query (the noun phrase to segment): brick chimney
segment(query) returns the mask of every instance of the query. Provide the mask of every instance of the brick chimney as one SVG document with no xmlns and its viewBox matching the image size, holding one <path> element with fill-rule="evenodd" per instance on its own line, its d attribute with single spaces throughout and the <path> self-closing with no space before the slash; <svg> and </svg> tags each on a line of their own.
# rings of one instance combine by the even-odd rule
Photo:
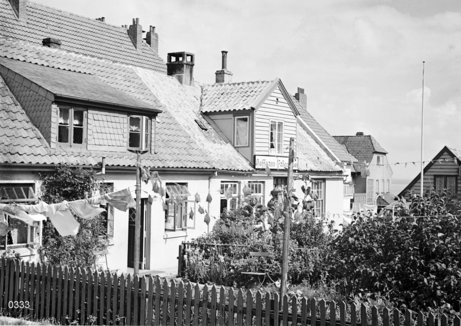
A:
<svg viewBox="0 0 461 326">
<path fill-rule="evenodd" d="M 26 7 L 27 1 L 25 0 L 9 0 L 11 6 L 15 13 L 19 19 L 25 21 L 27 17 Z"/>
<path fill-rule="evenodd" d="M 62 43 L 61 40 L 53 38 L 44 38 L 42 41 L 43 46 L 46 46 L 52 48 L 60 48 Z"/>
<path fill-rule="evenodd" d="M 149 30 L 146 35 L 146 41 L 157 54 L 158 52 L 159 38 L 157 33 L 155 31 L 155 27 L 150 25 Z"/>
<path fill-rule="evenodd" d="M 169 76 L 173 76 L 177 78 L 180 83 L 184 85 L 193 85 L 193 69 L 195 62 L 195 58 L 194 54 L 185 52 L 176 52 L 174 53 L 168 53 L 167 58 L 167 73 Z"/>
<path fill-rule="evenodd" d="M 134 18 L 133 21 L 132 25 L 129 26 L 128 30 L 128 34 L 130 37 L 136 49 L 140 49 L 142 45 L 142 27 L 139 23 L 139 18 Z"/>
<path fill-rule="evenodd" d="M 218 70 L 215 72 L 216 76 L 216 83 L 228 83 L 232 81 L 232 76 L 233 76 L 232 72 L 228 71 L 227 68 L 227 55 L 228 51 L 223 50 L 221 51 L 222 55 L 222 66 L 221 70 Z"/>
<path fill-rule="evenodd" d="M 307 108 L 307 96 L 305 93 L 303 88 L 298 87 L 296 92 L 295 95 L 296 100 L 305 108 Z"/>
</svg>

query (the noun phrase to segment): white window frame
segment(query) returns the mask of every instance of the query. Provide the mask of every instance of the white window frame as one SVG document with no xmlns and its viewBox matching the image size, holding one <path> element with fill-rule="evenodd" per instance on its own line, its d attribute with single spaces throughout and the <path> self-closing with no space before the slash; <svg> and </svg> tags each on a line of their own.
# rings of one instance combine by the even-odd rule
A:
<svg viewBox="0 0 461 326">
<path fill-rule="evenodd" d="M 326 181 L 323 179 L 315 179 L 313 180 L 312 181 L 312 194 L 313 194 L 315 198 L 314 215 L 317 217 L 324 217 L 325 215 L 325 203 L 326 185 Z"/>
<path fill-rule="evenodd" d="M 250 188 L 252 193 L 251 194 L 253 197 L 257 199 L 258 203 L 264 205 L 265 203 L 265 182 L 263 181 L 249 181 L 248 183 L 248 187 Z M 260 188 L 260 191 L 258 191 L 258 188 Z"/>
<path fill-rule="evenodd" d="M 57 143 L 62 146 L 66 146 L 78 148 L 86 147 L 87 137 L 87 110 L 83 108 L 66 106 L 61 106 L 63 107 L 58 107 L 58 112 Z M 74 112 L 83 112 L 83 122 L 82 126 L 74 126 Z M 74 128 L 82 128 L 82 144 L 74 143 Z M 60 141 L 59 137 L 60 133 L 60 127 L 68 127 L 68 140 L 65 142 Z M 66 125 L 61 122 L 61 113 L 64 109 L 69 111 L 69 123 Z"/>
<path fill-rule="evenodd" d="M 236 209 L 239 207 L 240 201 L 240 195 L 241 187 L 240 182 L 236 181 L 221 181 L 220 188 L 221 198 L 219 199 L 225 199 L 227 200 L 227 210 Z M 229 198 L 226 198 L 226 192 L 229 186 L 236 186 L 234 187 L 233 188 L 232 197 L 228 199 Z M 235 207 L 233 207 L 233 205 L 232 201 L 235 201 Z"/>
<path fill-rule="evenodd" d="M 152 136 L 152 123 L 150 118 L 146 116 L 138 115 L 129 115 L 128 118 L 128 149 L 133 150 L 146 151 L 150 151 L 150 148 Z M 139 132 L 131 130 L 131 119 L 140 119 L 140 128 Z M 130 142 L 131 134 L 135 134 L 139 134 L 139 142 L 138 146 L 130 146 Z M 147 140 L 145 139 L 147 135 Z"/>
<path fill-rule="evenodd" d="M 164 202 L 167 208 L 165 211 L 165 231 L 173 232 L 178 231 L 183 231 L 188 229 L 188 221 L 189 215 L 188 206 L 189 208 L 188 202 L 191 202 L 187 198 L 178 200 L 174 198 L 170 198 L 167 192 L 167 200 Z M 166 182 L 165 186 L 172 184 L 185 185 L 188 189 L 188 183 Z M 173 219 L 173 227 L 167 225 L 167 220 L 172 217 Z M 180 214 L 179 223 L 176 215 L 178 213 Z M 172 208 L 173 212 L 171 215 L 170 213 Z"/>
<path fill-rule="evenodd" d="M 283 145 L 284 141 L 284 132 L 285 130 L 283 121 L 274 120 L 270 120 L 269 129 L 269 152 L 270 154 L 283 155 L 284 151 Z M 275 124 L 275 131 L 274 140 L 273 142 L 271 141 L 272 125 Z M 271 148 L 272 143 L 274 143 L 274 148 Z M 279 139 L 279 134 L 281 134 L 281 139 Z M 282 130 L 280 131 L 280 125 Z"/>
</svg>

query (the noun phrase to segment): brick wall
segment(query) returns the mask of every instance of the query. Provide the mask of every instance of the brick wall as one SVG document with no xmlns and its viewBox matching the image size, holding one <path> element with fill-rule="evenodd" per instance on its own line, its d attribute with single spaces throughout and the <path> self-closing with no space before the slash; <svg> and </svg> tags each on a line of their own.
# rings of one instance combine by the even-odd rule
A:
<svg viewBox="0 0 461 326">
<path fill-rule="evenodd" d="M 51 135 L 52 129 L 51 117 L 52 113 L 51 106 L 53 100 L 53 96 L 51 93 L 5 67 L 0 66 L 0 73 L 11 91 L 14 95 L 16 99 L 21 105 L 32 122 L 39 130 L 47 142 L 50 144 L 52 139 Z"/>
<path fill-rule="evenodd" d="M 127 151 L 128 133 L 128 124 L 127 115 L 124 114 L 102 111 L 88 110 L 88 150 Z"/>
</svg>

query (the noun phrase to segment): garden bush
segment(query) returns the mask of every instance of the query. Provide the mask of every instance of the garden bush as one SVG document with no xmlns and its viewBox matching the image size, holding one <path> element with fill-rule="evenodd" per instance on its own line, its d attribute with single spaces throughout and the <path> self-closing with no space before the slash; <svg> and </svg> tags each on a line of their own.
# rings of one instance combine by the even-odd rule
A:
<svg viewBox="0 0 461 326">
<path fill-rule="evenodd" d="M 329 262 L 329 280 L 336 282 L 343 293 L 351 296 L 358 295 L 379 295 L 387 298 L 398 306 L 414 309 L 438 308 L 445 312 L 452 312 L 453 308 L 459 309 L 459 299 L 461 295 L 461 222 L 459 216 L 459 203 L 445 194 L 432 193 L 422 198 L 418 196 L 411 197 L 408 205 L 403 203 L 395 209 L 394 217 L 390 212 L 377 216 L 356 215 L 354 220 L 331 244 L 328 258 Z"/>
</svg>

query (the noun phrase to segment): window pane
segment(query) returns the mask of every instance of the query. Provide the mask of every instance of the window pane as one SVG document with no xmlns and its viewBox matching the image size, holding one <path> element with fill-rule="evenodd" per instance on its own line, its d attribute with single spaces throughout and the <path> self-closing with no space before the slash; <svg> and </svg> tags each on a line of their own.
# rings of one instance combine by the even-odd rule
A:
<svg viewBox="0 0 461 326">
<path fill-rule="evenodd" d="M 60 107 L 59 112 L 59 122 L 60 126 L 61 124 L 68 125 L 69 123 L 69 109 L 61 109 Z"/>
<path fill-rule="evenodd" d="M 130 117 L 130 132 L 140 132 L 141 128 L 141 118 L 139 117 Z"/>
<path fill-rule="evenodd" d="M 61 124 L 58 128 L 58 142 L 63 143 L 68 143 L 69 141 L 69 127 L 67 126 L 61 126 Z"/>
<path fill-rule="evenodd" d="M 144 120 L 144 142 L 143 146 L 144 148 L 148 148 L 150 144 L 150 122 L 146 117 Z"/>
<path fill-rule="evenodd" d="M 248 117 L 238 117 L 240 118 L 236 118 L 235 135 L 235 145 L 238 146 L 248 146 L 248 140 L 249 136 L 248 134 L 249 128 L 248 121 Z"/>
<path fill-rule="evenodd" d="M 134 133 L 130 132 L 129 137 L 129 147 L 137 148 L 140 147 L 140 133 Z"/>
<path fill-rule="evenodd" d="M 276 124 L 275 122 L 271 122 L 270 129 L 270 149 L 274 149 L 276 148 L 275 144 L 276 130 Z"/>
<path fill-rule="evenodd" d="M 83 144 L 83 127 L 74 127 L 73 132 L 73 143 L 76 144 Z"/>
<path fill-rule="evenodd" d="M 277 152 L 280 154 L 284 153 L 283 152 L 283 123 L 281 122 L 278 123 L 277 141 Z"/>
<path fill-rule="evenodd" d="M 446 187 L 450 194 L 455 194 L 456 192 L 456 177 L 454 176 L 447 176 L 447 180 Z"/>
<path fill-rule="evenodd" d="M 79 126 L 83 127 L 83 123 L 84 113 L 83 111 L 74 111 L 74 115 L 73 124 L 75 126 Z"/>
</svg>

